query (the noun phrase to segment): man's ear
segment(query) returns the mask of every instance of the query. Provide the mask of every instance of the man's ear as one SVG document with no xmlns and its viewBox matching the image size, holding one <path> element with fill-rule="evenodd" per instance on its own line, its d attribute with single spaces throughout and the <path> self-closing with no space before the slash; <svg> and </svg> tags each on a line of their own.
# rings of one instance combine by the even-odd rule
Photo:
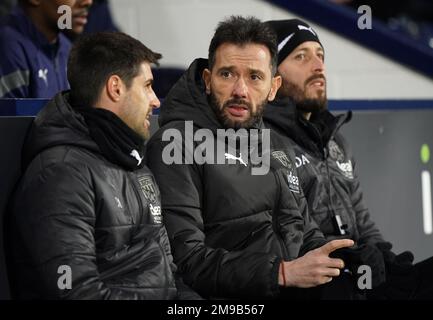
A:
<svg viewBox="0 0 433 320">
<path fill-rule="evenodd" d="M 113 75 L 108 78 L 108 79 L 105 85 L 105 89 L 108 97 L 111 101 L 116 102 L 120 101 L 126 88 L 121 78 L 117 75 Z"/>
<path fill-rule="evenodd" d="M 210 94 L 211 90 L 210 92 L 211 75 L 211 71 L 208 69 L 206 68 L 203 70 L 202 77 L 205 83 L 206 89 L 206 94 Z"/>
<path fill-rule="evenodd" d="M 279 88 L 280 88 L 282 83 L 282 79 L 280 75 L 276 75 L 276 76 L 272 78 L 271 90 L 270 91 L 268 95 L 268 101 L 273 101 Z"/>
</svg>

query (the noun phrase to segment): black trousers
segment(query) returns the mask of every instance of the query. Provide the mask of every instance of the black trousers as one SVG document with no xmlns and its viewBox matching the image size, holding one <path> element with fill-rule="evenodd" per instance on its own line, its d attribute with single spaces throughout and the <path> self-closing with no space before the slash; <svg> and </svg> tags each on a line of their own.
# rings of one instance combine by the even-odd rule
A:
<svg viewBox="0 0 433 320">
<path fill-rule="evenodd" d="M 387 274 L 387 278 L 386 282 L 375 289 L 369 290 L 371 292 L 367 292 L 367 298 L 370 300 L 433 300 L 433 257 L 432 257 L 415 264 L 406 274 Z"/>
<path fill-rule="evenodd" d="M 413 265 L 408 271 L 403 274 L 387 274 L 387 278 L 386 282 L 376 288 L 372 289 L 359 290 L 357 286 L 357 279 L 349 274 L 343 273 L 329 283 L 312 288 L 305 289 L 297 288 L 287 288 L 281 289 L 280 299 L 301 300 L 397 300 L 433 300 L 433 256 Z"/>
<path fill-rule="evenodd" d="M 341 275 L 335 278 L 330 282 L 326 284 L 311 288 L 285 288 L 281 289 L 280 299 L 287 300 L 305 300 L 309 301 L 314 300 L 363 300 L 365 296 L 356 289 L 356 279 L 352 275 L 343 272 Z"/>
</svg>

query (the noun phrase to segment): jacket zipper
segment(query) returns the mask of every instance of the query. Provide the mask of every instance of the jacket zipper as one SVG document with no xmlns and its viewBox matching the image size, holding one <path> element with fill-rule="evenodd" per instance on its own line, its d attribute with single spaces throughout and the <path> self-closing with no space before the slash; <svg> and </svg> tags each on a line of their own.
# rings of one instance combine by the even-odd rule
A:
<svg viewBox="0 0 433 320">
<path fill-rule="evenodd" d="M 325 161 L 326 165 L 328 179 L 329 197 L 329 201 L 333 216 L 334 222 L 338 228 L 340 235 L 347 235 L 347 230 L 346 232 L 347 226 L 343 229 L 344 225 L 343 222 L 338 220 L 335 208 L 332 200 L 331 191 L 332 185 L 336 193 L 338 193 L 337 188 L 335 188 L 334 184 L 331 178 L 328 161 L 329 154 L 328 143 L 324 148 Z M 340 118 L 336 126 L 332 132 L 330 138 L 328 142 L 334 139 L 334 137 L 337 132 L 346 122 L 350 121 L 352 115 L 350 110 L 346 115 Z M 343 200 L 343 202 L 350 219 L 350 213 Z M 342 229 L 343 231 L 345 233 L 342 233 Z M 340 223 L 342 224 L 340 227 Z M 322 146 L 323 148 L 323 143 Z M 341 199 L 341 195 L 340 196 Z"/>
<path fill-rule="evenodd" d="M 328 207 L 330 210 L 333 223 L 335 219 L 336 222 L 337 217 L 333 203 L 332 199 L 331 190 L 332 189 L 331 178 L 328 161 L 329 154 L 328 145 L 324 146 L 323 143 L 320 133 L 317 128 L 313 125 L 311 125 L 317 137 L 319 137 L 318 142 L 319 140 L 320 146 L 319 150 L 321 150 L 322 156 L 323 161 L 325 162 L 327 178 L 327 185 L 328 193 L 327 191 L 329 203 Z M 329 140 L 329 141 L 332 140 L 336 130 L 334 130 Z M 335 128 L 338 129 L 341 125 L 337 127 Z"/>
<path fill-rule="evenodd" d="M 333 180 L 332 182 L 330 172 L 328 160 L 329 154 L 328 146 L 327 146 L 325 147 L 324 148 L 325 160 L 327 172 L 328 181 L 329 199 L 330 206 L 332 211 L 334 221 L 333 222 L 337 224 L 340 235 L 347 235 L 347 231 L 344 229 L 348 229 L 346 224 L 346 228 L 343 228 L 344 224 L 340 226 L 338 221 L 336 212 L 332 199 L 331 193 L 331 189 L 334 189 L 336 193 L 338 193 L 337 189 L 334 185 Z M 329 141 L 331 141 L 334 137 L 334 135 L 344 122 L 342 122 L 334 131 L 331 136 Z M 343 203 L 349 216 L 350 216 L 349 211 L 344 201 L 343 202 Z M 341 229 L 343 229 L 344 233 L 342 233 Z M 339 195 L 340 197 L 341 199 L 341 195 Z M 341 223 L 343 223 L 342 220 Z"/>
<path fill-rule="evenodd" d="M 331 213 L 331 218 L 333 222 L 337 222 L 337 215 L 333 203 L 331 193 L 332 187 L 332 183 L 329 166 L 328 161 L 329 154 L 328 145 L 324 146 L 323 143 L 322 138 L 319 131 L 316 126 L 308 122 L 304 125 L 309 125 L 313 130 L 316 136 L 317 140 L 320 143 L 319 148 L 321 155 L 326 167 L 328 195 L 329 203 L 328 207 Z M 336 133 L 341 127 L 344 124 L 350 120 L 352 115 L 350 111 L 346 115 L 340 118 L 336 126 L 332 132 L 328 143 L 333 139 Z"/>
</svg>

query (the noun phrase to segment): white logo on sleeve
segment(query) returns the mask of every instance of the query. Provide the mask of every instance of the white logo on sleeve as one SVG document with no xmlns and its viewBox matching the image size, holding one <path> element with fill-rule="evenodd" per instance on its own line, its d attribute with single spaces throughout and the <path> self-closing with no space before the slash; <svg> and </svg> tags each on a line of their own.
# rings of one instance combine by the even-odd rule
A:
<svg viewBox="0 0 433 320">
<path fill-rule="evenodd" d="M 298 193 L 300 192 L 299 179 L 296 174 L 294 174 L 291 170 L 287 176 L 287 180 L 289 185 L 289 189 L 293 192 Z"/>
<path fill-rule="evenodd" d="M 117 207 L 123 209 L 123 207 L 119 198 L 118 197 L 114 197 L 115 201 L 116 201 Z"/>
<path fill-rule="evenodd" d="M 160 224 L 161 222 L 162 224 L 161 207 L 158 205 L 154 205 L 150 203 L 149 206 L 149 210 L 153 217 L 154 223 Z"/>
<path fill-rule="evenodd" d="M 336 163 L 338 167 L 343 173 L 347 178 L 352 179 L 354 178 L 353 173 L 353 167 L 350 159 L 349 161 L 341 163 L 342 162 L 336 161 Z"/>
<path fill-rule="evenodd" d="M 44 68 L 46 69 L 39 69 L 38 72 L 38 77 L 44 80 L 45 83 L 48 87 L 48 81 L 47 77 L 48 69 Z"/>
</svg>

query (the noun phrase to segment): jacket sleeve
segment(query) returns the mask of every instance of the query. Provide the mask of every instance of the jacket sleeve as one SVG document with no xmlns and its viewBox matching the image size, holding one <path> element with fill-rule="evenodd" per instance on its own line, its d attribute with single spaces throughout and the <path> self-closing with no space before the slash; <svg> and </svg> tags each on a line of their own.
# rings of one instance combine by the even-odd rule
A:
<svg viewBox="0 0 433 320">
<path fill-rule="evenodd" d="M 359 237 L 358 241 L 360 245 L 364 243 L 373 244 L 379 242 L 384 242 L 383 238 L 379 230 L 376 225 L 372 219 L 369 211 L 364 202 L 363 194 L 357 174 L 356 166 L 356 162 L 355 158 L 351 155 L 351 159 L 353 171 L 353 177 L 352 182 L 350 185 L 350 199 L 353 209 L 355 213 L 356 225 L 358 231 Z M 340 134 L 336 136 L 344 146 L 344 148 L 348 154 L 352 154 L 350 147 L 345 139 L 340 135 Z"/>
<path fill-rule="evenodd" d="M 351 197 L 352 205 L 356 215 L 356 220 L 359 237 L 358 241 L 360 244 L 364 243 L 373 244 L 379 242 L 385 242 L 379 230 L 374 222 L 371 217 L 370 213 L 368 209 L 365 205 L 363 198 L 363 193 L 357 176 L 355 174 L 353 183 L 351 187 L 352 188 Z"/>
<path fill-rule="evenodd" d="M 167 232 L 165 227 L 162 227 L 160 231 L 160 243 L 166 254 L 169 260 L 172 273 L 175 275 L 175 279 L 176 287 L 178 294 L 177 298 L 180 300 L 202 300 L 201 296 L 184 283 L 181 275 L 180 275 L 174 262 L 169 241 Z"/>
<path fill-rule="evenodd" d="M 202 202 L 203 182 L 201 178 L 201 167 L 195 164 L 165 164 L 162 158 L 163 149 L 166 144 L 155 134 L 147 146 L 147 155 L 148 165 L 157 180 L 161 193 L 163 217 L 167 228 L 175 261 L 186 284 L 190 286 L 204 297 L 257 297 L 262 296 L 269 297 L 278 295 L 278 269 L 281 259 L 274 255 L 263 253 L 243 251 L 229 251 L 222 248 L 207 246 L 206 241 L 205 225 L 204 219 L 206 204 Z"/>
<path fill-rule="evenodd" d="M 0 98 L 24 98 L 29 97 L 30 74 L 30 70 L 25 53 L 20 44 L 16 39 L 12 39 L 11 35 L 6 34 L 4 35 L 0 35 L 0 50 L 1 54 L 0 65 Z"/>
<path fill-rule="evenodd" d="M 302 214 L 304 218 L 304 231 L 303 244 L 300 250 L 300 257 L 306 253 L 311 250 L 315 249 L 322 246 L 328 242 L 324 236 L 322 232 L 314 220 L 309 213 L 308 208 L 307 202 L 304 195 L 302 195 L 299 200 L 299 209 Z"/>
<path fill-rule="evenodd" d="M 42 295 L 38 298 L 52 299 L 144 299 L 135 293 L 117 288 L 111 289 L 99 273 L 97 264 L 95 234 L 95 197 L 92 186 L 91 174 L 85 165 L 70 165 L 61 163 L 47 167 L 34 176 L 25 176 L 23 181 L 15 196 L 13 215 L 14 234 L 22 243 L 21 252 L 15 250 L 15 264 L 25 265 L 30 273 L 27 278 L 32 280 L 31 286 Z M 68 281 L 69 276 L 72 280 L 69 288 Z"/>
</svg>

